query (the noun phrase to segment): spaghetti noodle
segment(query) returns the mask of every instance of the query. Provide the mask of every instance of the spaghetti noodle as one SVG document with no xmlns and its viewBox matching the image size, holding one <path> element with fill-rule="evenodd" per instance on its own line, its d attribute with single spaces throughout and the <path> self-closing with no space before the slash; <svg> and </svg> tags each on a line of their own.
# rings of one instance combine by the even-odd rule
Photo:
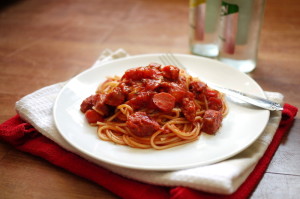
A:
<svg viewBox="0 0 300 199">
<path fill-rule="evenodd" d="M 97 133 L 101 140 L 110 141 L 122 145 L 127 145 L 131 147 L 144 149 L 149 148 L 160 149 L 164 149 L 195 141 L 202 132 L 210 134 L 215 134 L 221 126 L 221 123 L 227 112 L 227 107 L 222 93 L 210 88 L 203 82 L 190 76 L 184 71 L 172 65 L 162 66 L 158 64 L 149 64 L 148 66 L 135 68 L 127 70 L 122 77 L 110 77 L 98 87 L 95 94 L 85 99 L 81 105 L 81 110 L 85 115 L 90 124 L 98 127 Z"/>
</svg>

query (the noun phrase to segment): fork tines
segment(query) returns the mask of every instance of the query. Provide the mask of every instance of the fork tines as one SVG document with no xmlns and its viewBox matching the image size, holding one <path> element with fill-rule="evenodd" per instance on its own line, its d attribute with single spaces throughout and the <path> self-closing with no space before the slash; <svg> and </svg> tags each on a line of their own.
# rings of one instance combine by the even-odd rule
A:
<svg viewBox="0 0 300 199">
<path fill-rule="evenodd" d="M 165 54 L 161 54 L 163 55 L 159 56 L 159 58 L 165 66 L 166 65 L 172 65 L 177 66 L 181 68 L 185 69 L 185 68 L 177 58 L 171 53 L 167 53 Z"/>
</svg>

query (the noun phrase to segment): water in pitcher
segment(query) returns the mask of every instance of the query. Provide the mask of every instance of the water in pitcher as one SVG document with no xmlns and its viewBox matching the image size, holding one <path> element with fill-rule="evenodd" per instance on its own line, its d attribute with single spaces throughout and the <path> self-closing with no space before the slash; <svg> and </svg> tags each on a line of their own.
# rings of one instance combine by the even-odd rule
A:
<svg viewBox="0 0 300 199">
<path fill-rule="evenodd" d="M 221 10 L 221 0 L 190 0 L 190 10 L 189 14 L 190 28 L 190 49 L 193 54 L 208 57 L 214 58 L 218 56 L 219 51 L 218 44 L 218 34 L 219 22 L 220 22 L 219 18 Z"/>
<path fill-rule="evenodd" d="M 258 49 L 260 31 L 265 1 L 263 0 L 249 0 L 245 1 L 235 0 L 223 0 L 221 10 L 220 24 L 219 47 L 220 47 L 218 59 L 223 62 L 236 68 L 241 71 L 246 73 L 254 70 L 256 66 Z"/>
</svg>

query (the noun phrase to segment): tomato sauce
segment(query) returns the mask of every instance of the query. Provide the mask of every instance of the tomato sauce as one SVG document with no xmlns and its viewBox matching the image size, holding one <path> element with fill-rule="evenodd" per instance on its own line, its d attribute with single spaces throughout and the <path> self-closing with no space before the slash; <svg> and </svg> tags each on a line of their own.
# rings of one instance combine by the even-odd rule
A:
<svg viewBox="0 0 300 199">
<path fill-rule="evenodd" d="M 158 64 L 149 64 L 148 66 L 135 68 L 127 70 L 120 80 L 118 85 L 109 93 L 100 93 L 90 96 L 83 101 L 81 105 L 81 111 L 85 113 L 93 108 L 97 111 L 86 114 L 87 120 L 95 122 L 98 113 L 100 120 L 114 114 L 116 107 L 122 104 L 128 104 L 134 109 L 135 113 L 127 119 L 127 126 L 138 136 L 147 136 L 155 132 L 159 127 L 154 118 L 152 118 L 143 111 L 148 110 L 164 113 L 169 113 L 174 108 L 180 108 L 182 116 L 191 122 L 195 122 L 196 112 L 200 109 L 196 105 L 195 100 L 203 101 L 206 98 L 208 108 L 203 119 L 205 132 L 211 134 L 215 133 L 221 125 L 222 117 L 221 109 L 223 105 L 222 100 L 218 98 L 218 91 L 213 90 L 208 88 L 206 84 L 200 81 L 193 79 L 186 79 L 186 76 L 180 74 L 180 69 L 172 65 L 162 66 Z M 207 107 L 199 107 L 203 109 Z"/>
</svg>

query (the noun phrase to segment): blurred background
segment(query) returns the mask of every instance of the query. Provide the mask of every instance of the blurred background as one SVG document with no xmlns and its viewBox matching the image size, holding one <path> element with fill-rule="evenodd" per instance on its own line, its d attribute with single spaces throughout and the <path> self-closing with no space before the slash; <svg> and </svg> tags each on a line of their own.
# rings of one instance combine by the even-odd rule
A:
<svg viewBox="0 0 300 199">
<path fill-rule="evenodd" d="M 0 73 L 9 79 L 14 70 L 24 70 L 24 76 L 13 81 L 26 81 L 23 88 L 18 88 L 25 94 L 44 86 L 63 80 L 76 74 L 89 67 L 97 58 L 101 52 L 106 48 L 114 50 L 121 48 L 125 49 L 130 55 L 138 54 L 163 52 L 190 53 L 188 43 L 188 15 L 189 9 L 188 0 L 101 0 L 91 0 L 87 1 L 77 0 L 44 1 L 34 0 L 7 0 L 1 1 L 0 18 Z M 288 92 L 289 83 L 286 76 L 299 76 L 299 72 L 295 71 L 292 74 L 289 62 L 294 61 L 296 54 L 300 54 L 300 17 L 295 17 L 300 9 L 300 2 L 296 0 L 281 1 L 277 0 L 266 2 L 265 14 L 262 27 L 257 69 L 254 73 L 265 74 L 255 78 L 259 81 L 265 78 L 272 78 L 277 79 L 272 83 L 285 84 L 285 89 L 278 92 Z M 274 85 L 261 85 L 266 90 L 275 89 Z M 281 56 L 281 51 L 285 51 L 285 57 Z M 277 70 L 281 71 L 282 75 L 278 76 Z M 286 8 L 288 4 L 295 4 L 293 6 Z M 287 49 L 284 44 L 289 45 Z M 292 82 L 296 84 L 300 82 Z"/>
</svg>

